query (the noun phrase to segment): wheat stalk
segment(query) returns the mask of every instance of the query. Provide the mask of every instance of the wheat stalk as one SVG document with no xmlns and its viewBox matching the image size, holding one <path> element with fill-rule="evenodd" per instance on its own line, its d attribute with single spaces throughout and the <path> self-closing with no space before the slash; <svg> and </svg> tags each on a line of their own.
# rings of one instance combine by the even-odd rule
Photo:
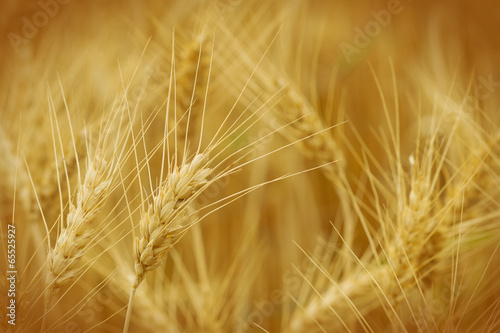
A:
<svg viewBox="0 0 500 333">
<path fill-rule="evenodd" d="M 70 203 L 69 211 L 66 217 L 66 226 L 63 228 L 58 236 L 54 247 L 49 250 L 48 259 L 49 272 L 47 278 L 47 288 L 45 293 L 46 303 L 46 307 L 49 305 L 61 286 L 65 285 L 78 276 L 80 270 L 79 263 L 93 242 L 96 233 L 95 224 L 95 218 L 103 206 L 106 199 L 111 191 L 115 174 L 113 162 L 109 163 L 105 161 L 102 150 L 98 149 L 93 156 L 93 159 L 89 162 L 83 183 L 79 186 L 75 203 Z"/>
<path fill-rule="evenodd" d="M 207 167 L 208 155 L 197 153 L 189 163 L 184 163 L 180 166 L 176 166 L 167 177 L 165 182 L 158 188 L 157 193 L 153 198 L 153 203 L 149 205 L 147 211 L 143 211 L 140 222 L 140 236 L 134 238 L 135 280 L 133 284 L 124 328 L 124 332 L 128 332 L 133 299 L 136 290 L 145 277 L 147 272 L 155 269 L 163 263 L 168 252 L 189 227 L 196 223 L 197 219 L 190 210 L 193 201 L 199 194 L 201 189 L 209 183 L 207 178 L 213 171 Z"/>
<path fill-rule="evenodd" d="M 189 135 L 192 136 L 194 132 L 189 130 L 195 125 L 198 114 L 194 108 L 194 102 L 198 105 L 202 104 L 203 102 L 210 63 L 211 56 L 206 52 L 204 43 L 206 38 L 202 31 L 198 36 L 188 42 L 183 43 L 179 59 L 176 63 L 175 83 L 176 85 L 176 100 L 177 104 L 175 121 L 178 123 L 172 123 L 170 127 L 175 128 L 178 140 L 185 143 Z"/>
<path fill-rule="evenodd" d="M 334 283 L 323 294 L 313 296 L 303 310 L 298 310 L 290 324 L 290 332 L 319 332 L 325 329 L 335 329 L 347 319 L 346 313 L 361 317 L 369 312 L 379 297 L 388 307 L 388 314 L 394 313 L 399 304 L 412 289 L 423 284 L 428 284 L 431 280 L 430 275 L 436 267 L 436 261 L 446 257 L 445 237 L 453 231 L 453 226 L 446 217 L 452 214 L 454 198 L 447 197 L 444 203 L 440 197 L 440 191 L 436 182 L 439 175 L 440 155 L 436 148 L 435 138 L 430 139 L 422 156 L 417 159 L 412 158 L 413 163 L 411 175 L 411 182 L 406 197 L 398 197 L 394 204 L 393 212 L 396 216 L 378 215 L 380 225 L 382 229 L 379 235 L 381 250 L 377 250 L 372 246 L 373 256 L 365 262 L 359 262 L 360 268 Z M 343 314 L 342 319 L 332 315 L 332 311 L 337 314 Z M 327 271 L 318 264 L 322 273 L 328 275 Z"/>
</svg>

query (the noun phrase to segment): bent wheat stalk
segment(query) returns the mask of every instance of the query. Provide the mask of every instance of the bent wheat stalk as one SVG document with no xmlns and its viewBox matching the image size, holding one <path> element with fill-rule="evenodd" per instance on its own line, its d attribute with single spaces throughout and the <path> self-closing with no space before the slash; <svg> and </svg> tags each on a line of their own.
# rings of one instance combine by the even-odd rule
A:
<svg viewBox="0 0 500 333">
<path fill-rule="evenodd" d="M 183 163 L 180 167 L 176 167 L 171 171 L 163 185 L 159 187 L 157 193 L 153 198 L 153 203 L 149 205 L 147 211 L 143 211 L 140 223 L 140 237 L 134 237 L 135 280 L 132 287 L 124 328 L 124 332 L 128 332 L 132 308 L 133 298 L 136 290 L 145 277 L 146 273 L 155 269 L 163 263 L 168 252 L 183 234 L 194 224 L 198 221 L 196 217 L 192 212 L 192 201 L 200 194 L 200 190 L 207 185 L 212 169 L 207 167 L 208 159 L 207 154 L 198 154 L 188 163 Z"/>
</svg>

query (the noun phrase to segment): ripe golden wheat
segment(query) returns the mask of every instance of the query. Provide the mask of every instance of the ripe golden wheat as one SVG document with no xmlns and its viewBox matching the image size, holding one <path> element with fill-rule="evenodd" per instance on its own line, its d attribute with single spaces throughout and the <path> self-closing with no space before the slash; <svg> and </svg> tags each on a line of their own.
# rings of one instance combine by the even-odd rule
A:
<svg viewBox="0 0 500 333">
<path fill-rule="evenodd" d="M 496 332 L 500 331 L 499 234 L 500 200 L 499 105 L 496 60 L 499 56 L 496 2 L 375 1 L 361 4 L 344 1 L 147 1 L 70 2 L 58 0 L 26 1 L 5 0 L 0 5 L 1 51 L 0 128 L 0 224 L 2 255 L 0 262 L 0 332 Z"/>
</svg>

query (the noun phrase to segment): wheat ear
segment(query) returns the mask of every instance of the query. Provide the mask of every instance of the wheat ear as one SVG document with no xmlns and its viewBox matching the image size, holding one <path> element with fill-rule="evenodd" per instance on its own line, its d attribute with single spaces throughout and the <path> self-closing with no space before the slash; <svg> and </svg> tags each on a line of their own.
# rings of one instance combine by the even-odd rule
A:
<svg viewBox="0 0 500 333">
<path fill-rule="evenodd" d="M 283 84 L 284 79 L 276 83 L 272 91 L 274 91 L 279 87 L 285 85 L 284 91 L 285 95 L 276 106 L 274 114 L 280 121 L 280 123 L 291 124 L 284 129 L 293 141 L 303 138 L 309 138 L 300 142 L 305 154 L 314 157 L 319 163 L 329 163 L 333 161 L 339 161 L 341 164 L 345 163 L 343 154 L 331 132 L 326 130 L 328 128 L 315 109 L 301 92 L 291 84 Z M 339 168 L 334 167 L 332 168 L 322 168 L 326 176 L 335 180 Z"/>
<path fill-rule="evenodd" d="M 197 154 L 190 163 L 184 163 L 180 167 L 176 167 L 171 171 L 163 185 L 161 185 L 153 199 L 153 203 L 149 205 L 147 211 L 143 211 L 140 222 L 140 236 L 134 238 L 135 280 L 132 287 L 124 328 L 124 332 L 128 332 L 132 306 L 135 291 L 145 277 L 146 273 L 153 270 L 163 263 L 168 252 L 173 246 L 175 241 L 179 239 L 188 228 L 197 222 L 197 218 L 191 211 L 193 200 L 199 195 L 199 190 L 208 183 L 207 178 L 213 170 L 207 167 L 208 156 L 201 154 Z"/>
<path fill-rule="evenodd" d="M 436 261 L 446 257 L 445 237 L 452 231 L 453 225 L 449 225 L 446 216 L 452 214 L 454 198 L 447 198 L 443 201 L 440 197 L 441 192 L 437 185 L 436 180 L 439 175 L 439 155 L 434 140 L 430 140 L 421 158 L 414 161 L 411 174 L 411 182 L 404 200 L 394 202 L 393 217 L 382 214 L 378 216 L 382 230 L 378 237 L 383 241 L 381 251 L 374 249 L 373 263 L 360 263 L 361 268 L 358 272 L 336 282 L 331 278 L 333 284 L 321 296 L 315 295 L 291 322 L 290 332 L 318 332 L 325 329 L 332 330 L 338 327 L 338 319 L 332 315 L 332 311 L 346 315 L 352 308 L 352 314 L 359 316 L 365 315 L 379 298 L 389 307 L 388 311 L 393 312 L 397 306 L 412 289 L 430 280 L 432 272 L 436 270 Z"/>
<path fill-rule="evenodd" d="M 95 233 L 94 223 L 96 215 L 99 213 L 112 187 L 113 181 L 113 171 L 104 159 L 103 154 L 101 150 L 97 150 L 94 155 L 93 161 L 89 162 L 84 181 L 79 188 L 77 194 L 76 203 L 71 203 L 66 219 L 66 227 L 62 229 L 56 241 L 54 248 L 49 250 L 48 262 L 49 272 L 47 279 L 47 287 L 45 295 L 47 306 L 62 285 L 66 284 L 78 275 L 79 268 L 79 262 L 86 252 Z"/>
<path fill-rule="evenodd" d="M 176 97 L 175 100 L 176 106 L 175 111 L 175 115 L 168 119 L 169 127 L 175 130 L 177 141 L 176 146 L 182 146 L 186 145 L 186 141 L 193 138 L 196 134 L 192 129 L 196 127 L 197 120 L 201 112 L 199 112 L 205 98 L 205 94 L 211 63 L 211 55 L 207 52 L 207 48 L 204 44 L 206 37 L 202 31 L 198 36 L 190 38 L 179 45 L 180 50 L 178 59 L 175 60 L 175 90 Z"/>
</svg>

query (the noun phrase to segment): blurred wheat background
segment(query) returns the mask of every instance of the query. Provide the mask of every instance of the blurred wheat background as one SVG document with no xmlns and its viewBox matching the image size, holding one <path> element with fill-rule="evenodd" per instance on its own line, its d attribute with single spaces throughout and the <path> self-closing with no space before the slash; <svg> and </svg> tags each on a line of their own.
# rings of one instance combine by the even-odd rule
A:
<svg viewBox="0 0 500 333">
<path fill-rule="evenodd" d="M 495 1 L 372 0 L 363 2 L 310 0 L 121 1 L 3 0 L 0 5 L 1 42 L 0 65 L 0 209 L 2 257 L 0 261 L 1 332 L 500 332 L 500 151 L 500 70 L 499 12 Z M 15 325 L 9 324 L 8 234 L 9 225 L 15 225 Z"/>
</svg>

